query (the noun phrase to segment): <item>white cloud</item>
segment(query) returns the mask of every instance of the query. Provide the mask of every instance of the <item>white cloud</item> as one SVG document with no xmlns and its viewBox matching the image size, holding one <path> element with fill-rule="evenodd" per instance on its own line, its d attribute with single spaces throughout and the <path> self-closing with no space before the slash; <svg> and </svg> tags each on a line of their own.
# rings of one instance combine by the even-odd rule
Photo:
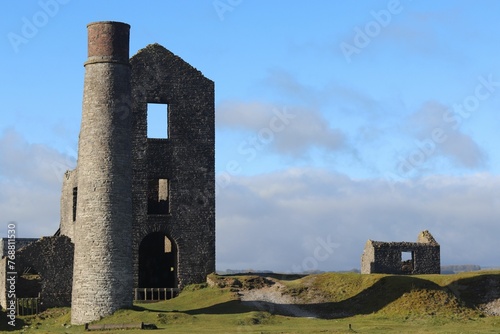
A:
<svg viewBox="0 0 500 334">
<path fill-rule="evenodd" d="M 278 271 L 291 271 L 295 268 L 329 270 L 343 270 L 360 266 L 360 257 L 366 240 L 371 239 L 383 241 L 414 241 L 421 230 L 429 229 L 441 245 L 442 264 L 471 263 L 486 265 L 498 264 L 495 236 L 500 233 L 500 226 L 496 223 L 500 212 L 498 190 L 500 177 L 488 175 L 477 175 L 461 178 L 438 176 L 392 185 L 381 179 L 353 180 L 346 176 L 315 169 L 290 169 L 285 171 L 260 176 L 235 178 L 228 186 L 220 190 L 217 201 L 217 215 L 218 269 L 268 269 Z M 332 246 L 333 252 L 328 254 L 320 249 L 320 258 L 315 258 L 316 249 L 328 241 Z"/>
<path fill-rule="evenodd" d="M 279 154 L 294 157 L 305 157 L 313 147 L 329 151 L 339 150 L 344 144 L 344 136 L 340 130 L 332 128 L 324 117 L 317 110 L 310 108 L 279 106 L 255 102 L 248 103 L 240 102 L 224 102 L 217 106 L 217 125 L 222 128 L 241 129 L 245 130 L 250 136 L 247 140 L 248 144 L 241 147 L 242 150 L 268 145 L 270 149 Z"/>
<path fill-rule="evenodd" d="M 38 237 L 55 233 L 59 224 L 59 205 L 63 173 L 75 166 L 75 158 L 60 153 L 44 145 L 28 143 L 21 135 L 14 130 L 10 129 L 3 132 L 0 136 L 0 201 L 1 223 L 5 225 L 12 220 L 17 223 L 18 237 Z M 1 235 L 6 235 L 6 226 L 5 231 Z"/>
<path fill-rule="evenodd" d="M 470 135 L 462 132 L 456 121 L 458 116 L 453 114 L 450 108 L 437 102 L 431 101 L 425 104 L 410 117 L 409 122 L 410 131 L 419 141 L 419 150 L 424 153 L 424 158 L 427 162 L 435 158 L 442 157 L 446 158 L 456 167 L 460 167 L 474 170 L 485 166 L 486 154 Z"/>
<path fill-rule="evenodd" d="M 340 84 L 336 82 L 332 81 L 320 88 L 311 87 L 301 82 L 289 72 L 279 69 L 269 70 L 264 83 L 274 91 L 281 94 L 290 100 L 295 101 L 300 105 L 306 106 L 317 109 L 332 102 L 338 105 L 342 105 L 351 112 L 353 110 L 370 118 L 378 116 L 377 111 L 381 111 L 379 101 L 368 95 L 364 92 L 358 90 L 345 83 Z"/>
<path fill-rule="evenodd" d="M 382 179 L 355 180 L 347 176 L 313 168 L 296 168 L 252 177 L 233 177 L 230 183 L 217 192 L 217 265 L 219 269 L 269 269 L 277 271 L 292 271 L 313 269 L 338 270 L 359 267 L 360 256 L 367 239 L 386 241 L 414 241 L 421 229 L 429 229 L 441 245 L 443 264 L 470 263 L 485 265 L 497 265 L 496 237 L 500 232 L 497 218 L 500 214 L 500 177 L 482 174 L 459 178 L 444 176 L 436 176 L 392 185 Z M 5 230 L 8 221 L 18 222 L 18 237 L 36 237 L 53 234 L 58 228 L 61 182 L 59 171 L 64 172 L 63 167 L 71 168 L 75 160 L 41 145 L 27 143 L 16 131 L 10 130 L 0 135 L 0 210 Z"/>
</svg>

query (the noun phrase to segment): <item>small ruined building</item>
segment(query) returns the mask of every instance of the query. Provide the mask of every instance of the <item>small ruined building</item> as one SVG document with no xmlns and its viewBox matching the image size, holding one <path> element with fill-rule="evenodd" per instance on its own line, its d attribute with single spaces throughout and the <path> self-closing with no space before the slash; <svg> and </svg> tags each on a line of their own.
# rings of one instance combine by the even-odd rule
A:
<svg viewBox="0 0 500 334">
<path fill-rule="evenodd" d="M 429 231 L 425 230 L 420 233 L 416 242 L 384 242 L 367 240 L 361 259 L 361 274 L 381 273 L 388 274 L 440 274 L 440 246 L 432 236 Z"/>
<path fill-rule="evenodd" d="M 110 314 L 120 308 L 132 306 L 133 298 L 145 293 L 147 288 L 181 288 L 185 285 L 204 282 L 207 275 L 215 270 L 215 138 L 214 83 L 193 67 L 160 45 L 151 44 L 129 59 L 129 24 L 117 22 L 96 22 L 88 25 L 88 57 L 85 63 L 84 91 L 77 168 L 65 173 L 62 190 L 60 227 L 55 236 L 42 238 L 20 249 L 17 254 L 18 272 L 28 272 L 36 281 L 30 294 L 40 293 L 42 307 L 72 305 L 72 324 L 82 324 Z M 0 270 L 0 280 L 4 286 L 0 302 L 5 308 L 5 287 L 6 265 L 4 257 Z M 152 124 L 150 115 L 157 113 L 165 120 L 160 124 Z M 151 125 L 163 125 L 161 134 L 150 134 Z"/>
</svg>

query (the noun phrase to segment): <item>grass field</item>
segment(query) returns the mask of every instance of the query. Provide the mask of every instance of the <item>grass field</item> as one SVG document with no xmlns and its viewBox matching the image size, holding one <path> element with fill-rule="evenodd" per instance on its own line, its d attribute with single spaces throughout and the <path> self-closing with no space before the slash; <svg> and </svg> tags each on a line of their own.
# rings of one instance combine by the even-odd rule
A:
<svg viewBox="0 0 500 334">
<path fill-rule="evenodd" d="M 279 307 L 274 308 L 264 304 L 258 307 L 251 307 L 240 302 L 235 283 L 239 288 L 254 289 L 260 288 L 247 283 L 259 281 L 252 276 L 212 277 L 214 281 L 223 282 L 217 287 L 209 287 L 205 284 L 187 287 L 177 298 L 162 302 L 135 305 L 133 309 L 121 310 L 97 323 L 113 324 L 142 322 L 155 324 L 159 329 L 150 332 L 181 333 L 500 333 L 500 316 L 487 316 L 482 306 L 500 298 L 500 272 L 477 272 L 464 274 L 450 275 L 397 276 L 389 275 L 329 274 L 313 275 L 295 279 L 288 278 L 279 280 L 285 287 L 281 293 L 292 296 L 299 306 L 315 312 L 320 318 L 304 318 L 280 314 Z M 69 308 L 49 310 L 37 316 L 19 317 L 15 332 L 36 333 L 80 333 L 84 331 L 83 326 L 70 326 Z M 102 333 L 143 333 L 147 330 L 111 330 Z M 4 318 L 0 326 L 1 331 L 10 330 Z"/>
</svg>

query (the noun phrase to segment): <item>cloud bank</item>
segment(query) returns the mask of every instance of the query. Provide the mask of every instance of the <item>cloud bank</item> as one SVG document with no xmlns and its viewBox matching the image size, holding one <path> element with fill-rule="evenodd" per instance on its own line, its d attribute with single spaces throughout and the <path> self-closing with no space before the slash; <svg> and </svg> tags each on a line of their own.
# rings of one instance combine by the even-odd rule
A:
<svg viewBox="0 0 500 334">
<path fill-rule="evenodd" d="M 359 267 L 364 243 L 369 239 L 384 241 L 414 241 L 421 230 L 428 229 L 441 245 L 442 264 L 461 264 L 498 265 L 496 239 L 500 232 L 500 226 L 497 221 L 500 214 L 500 177 L 487 174 L 477 174 L 464 177 L 436 176 L 394 183 L 381 178 L 357 179 L 327 170 L 312 168 L 290 168 L 271 173 L 252 176 L 235 176 L 223 187 L 217 189 L 217 266 L 218 270 L 233 269 L 265 269 L 284 272 L 296 272 L 306 270 L 346 270 Z M 0 135 L 0 212 L 5 229 L 9 221 L 18 222 L 18 237 L 37 237 L 54 234 L 59 222 L 59 205 L 62 176 L 65 170 L 73 168 L 75 162 L 73 158 L 42 145 L 29 143 L 14 130 L 7 130 Z"/>
<path fill-rule="evenodd" d="M 331 127 L 328 122 L 320 112 L 313 108 L 305 108 L 294 106 L 289 107 L 285 106 L 280 107 L 270 104 L 255 102 L 245 102 L 227 101 L 218 105 L 216 119 L 218 127 L 222 129 L 237 129 L 245 131 L 253 136 L 254 146 L 267 145 L 273 153 L 279 154 L 295 158 L 304 158 L 313 147 L 329 151 L 340 150 L 344 145 L 344 134 L 339 130 Z M 249 147 L 240 147 L 241 152 Z"/>
<path fill-rule="evenodd" d="M 59 224 L 59 206 L 62 178 L 66 170 L 74 168 L 76 162 L 75 158 L 61 153 L 44 145 L 28 143 L 18 132 L 13 129 L 9 129 L 0 134 L 0 210 L 4 232 L 0 232 L 0 235 L 6 235 L 7 224 L 12 221 L 17 223 L 17 237 L 37 237 L 45 235 L 51 235 L 55 233 Z"/>
<path fill-rule="evenodd" d="M 240 177 L 233 179 L 231 184 L 220 190 L 217 199 L 217 256 L 218 269 L 267 269 L 279 271 L 314 270 L 346 270 L 359 267 L 364 244 L 369 239 L 383 241 L 415 241 L 420 230 L 429 229 L 441 246 L 442 264 L 471 263 L 483 265 L 497 264 L 496 237 L 500 231 L 497 219 L 500 213 L 500 197 L 497 190 L 500 185 L 500 177 L 482 174 L 465 177 L 434 176 L 402 183 L 390 184 L 384 179 L 357 180 L 324 170 L 311 169 L 290 169 L 275 173 L 250 177 Z"/>
</svg>

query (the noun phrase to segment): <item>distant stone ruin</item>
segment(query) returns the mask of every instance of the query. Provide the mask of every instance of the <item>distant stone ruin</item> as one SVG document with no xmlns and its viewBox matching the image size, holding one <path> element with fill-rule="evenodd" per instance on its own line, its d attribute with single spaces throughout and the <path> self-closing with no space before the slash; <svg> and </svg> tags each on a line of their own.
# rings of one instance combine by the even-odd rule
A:
<svg viewBox="0 0 500 334">
<path fill-rule="evenodd" d="M 416 242 L 384 242 L 368 240 L 365 246 L 361 259 L 361 274 L 381 273 L 388 274 L 440 274 L 440 246 L 433 237 L 429 231 L 425 230 L 420 233 Z"/>
</svg>

